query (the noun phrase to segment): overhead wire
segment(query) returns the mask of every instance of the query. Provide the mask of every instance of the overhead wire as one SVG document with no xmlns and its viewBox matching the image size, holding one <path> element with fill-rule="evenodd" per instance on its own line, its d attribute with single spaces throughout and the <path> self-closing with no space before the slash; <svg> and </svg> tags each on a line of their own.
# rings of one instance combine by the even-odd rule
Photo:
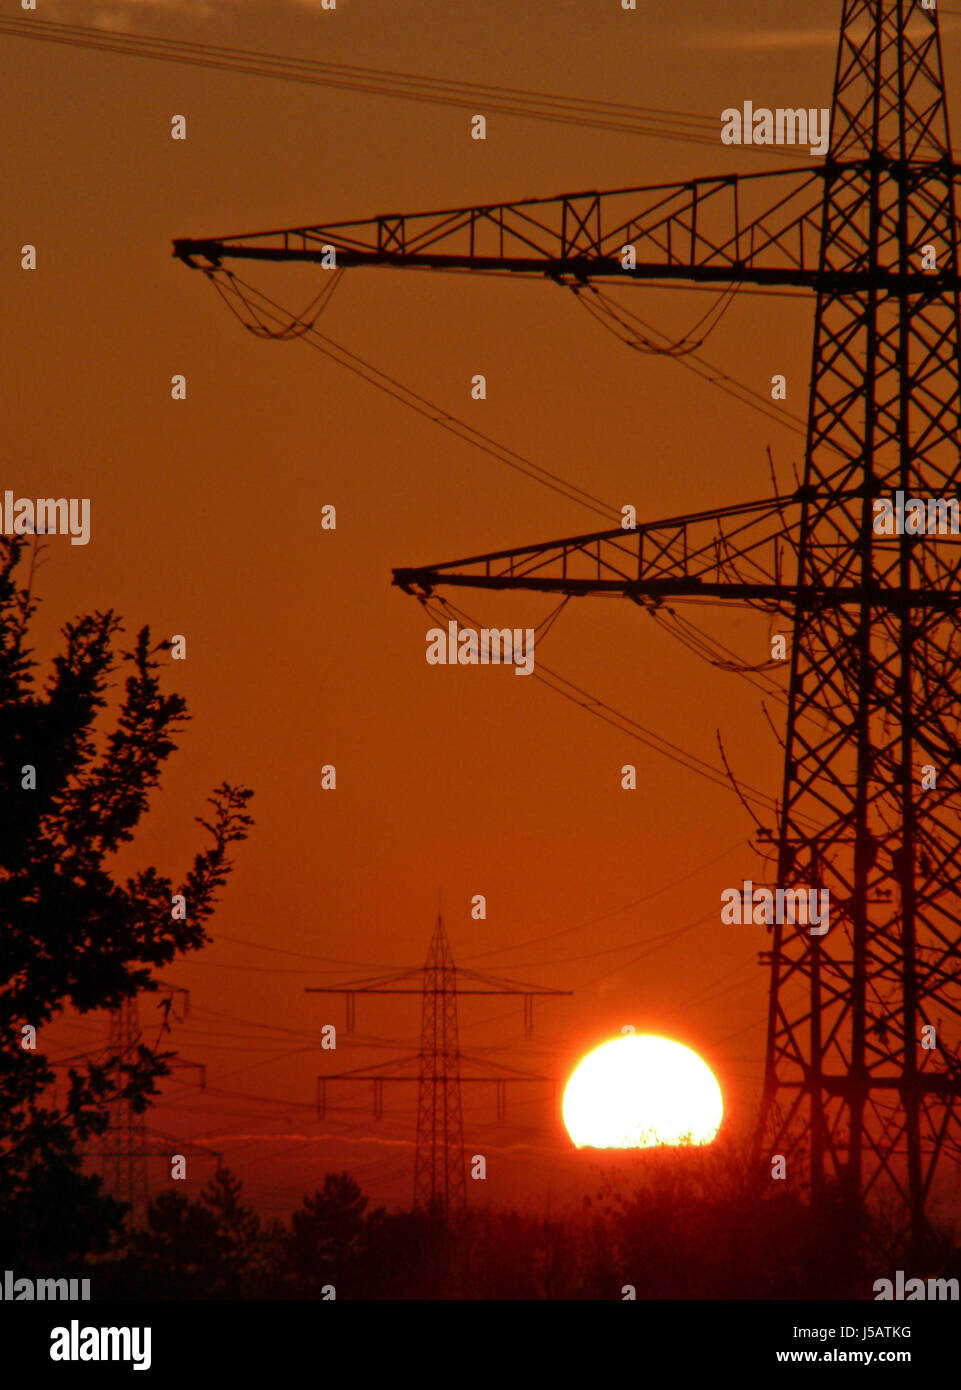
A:
<svg viewBox="0 0 961 1390">
<path fill-rule="evenodd" d="M 249 331 L 255 336 L 275 341 L 290 341 L 302 337 L 314 328 L 319 318 L 330 302 L 344 275 L 344 268 L 338 268 L 306 308 L 298 315 L 293 316 L 288 323 L 276 328 L 271 328 L 261 321 L 254 306 L 247 305 L 256 321 L 255 325 L 246 325 Z"/>
<path fill-rule="evenodd" d="M 458 956 L 459 963 L 471 962 L 559 939 L 611 919 L 642 905 L 672 890 L 721 860 L 736 849 L 750 843 L 744 837 L 710 859 L 699 864 L 660 887 L 614 909 L 558 930 L 489 950 Z M 308 953 L 292 952 L 282 948 L 220 935 L 218 939 L 228 940 L 256 949 L 279 954 L 313 958 Z M 277 1025 L 251 1025 L 269 1027 L 274 1031 L 311 1038 L 320 1043 L 322 1035 L 315 1035 Z M 366 1045 L 399 1045 L 387 1040 L 352 1034 Z M 545 962 L 530 962 L 531 965 L 554 964 L 553 959 Z M 344 964 L 366 965 L 370 963 L 345 961 Z M 198 1031 L 188 1023 L 187 1027 L 193 1036 Z M 626 943 L 625 949 L 629 949 L 639 943 Z M 327 957 L 315 957 L 319 959 L 331 959 Z"/>
<path fill-rule="evenodd" d="M 561 491 L 562 495 L 566 495 L 569 499 L 589 506 L 591 510 L 600 511 L 602 515 L 608 515 L 612 518 L 621 516 L 612 505 L 567 483 L 557 475 L 545 470 L 539 465 L 533 464 L 531 460 L 523 459 L 523 464 L 519 464 L 504 457 L 505 453 L 512 454 L 515 460 L 519 460 L 523 457 L 490 439 L 462 421 L 450 416 L 439 407 L 421 397 L 394 379 L 353 354 L 349 354 L 369 372 L 373 373 L 378 377 L 382 377 L 405 394 L 401 396 L 394 391 L 388 389 L 388 393 L 394 398 L 424 414 L 435 423 L 441 424 L 444 428 L 449 428 L 451 424 L 456 424 L 459 428 L 451 430 L 459 438 L 465 439 L 465 434 L 461 433 L 462 430 L 467 432 L 466 441 L 480 447 L 502 462 L 507 462 L 509 466 L 516 468 L 527 476 L 551 488 L 552 491 Z M 239 298 L 243 301 L 252 313 L 255 309 L 249 299 L 249 294 L 255 294 L 264 299 L 274 310 L 284 313 L 280 306 L 231 272 L 222 272 L 227 276 Z M 773 682 L 767 687 L 763 687 L 756 681 L 752 679 L 750 672 L 757 668 L 751 668 L 745 663 L 738 661 L 735 654 L 729 648 L 725 648 L 729 656 L 734 659 L 734 665 L 725 665 L 725 669 L 731 669 L 757 688 L 779 699 L 784 699 L 783 693 Z M 207 274 L 235 316 L 239 321 L 247 326 L 243 318 L 229 301 L 217 277 L 217 273 L 210 270 Z M 383 389 L 381 382 L 368 376 L 364 372 L 360 372 L 364 379 Z M 338 351 L 344 352 L 347 350 L 342 348 L 331 339 L 324 337 L 325 341 Z M 702 642 L 710 642 L 714 640 L 698 630 Z M 411 397 L 414 401 L 419 402 L 428 409 L 420 409 L 417 404 L 413 404 L 412 400 L 404 399 L 404 395 Z M 553 614 L 547 621 L 552 623 L 557 614 Z M 484 446 L 490 444 L 496 446 L 493 450 Z M 678 636 L 680 640 L 684 640 L 676 631 L 673 635 Z M 714 666 L 723 664 L 717 661 L 713 661 Z M 781 419 L 777 415 L 769 418 Z M 661 617 L 660 621 L 664 624 L 665 620 Z M 320 346 L 312 342 L 311 346 Z M 706 315 L 698 322 L 703 322 Z M 743 387 L 747 392 L 750 388 Z M 689 624 L 693 629 L 695 624 Z M 678 622 L 685 621 L 678 618 Z M 340 365 L 349 365 L 344 362 Z M 529 471 L 535 469 L 536 473 Z M 720 384 L 716 381 L 712 384 Z M 240 285 L 240 289 L 235 288 Z M 242 291 L 247 291 L 246 295 Z"/>
<path fill-rule="evenodd" d="M 570 283 L 566 285 L 574 294 L 576 300 L 607 332 L 628 346 L 637 348 L 638 336 L 625 324 L 620 314 L 627 314 L 643 327 L 646 332 L 664 340 L 668 345 L 663 352 L 700 378 L 766 418 L 803 437 L 807 437 L 807 426 L 804 420 L 787 410 L 773 410 L 769 399 L 700 356 L 692 344 L 683 353 L 671 350 L 676 346 L 667 335 L 632 312 L 616 305 L 616 301 L 588 281 L 586 284 Z M 584 295 L 586 288 L 605 306 L 597 310 Z M 618 332 L 607 319 L 613 319 L 627 332 Z"/>
<path fill-rule="evenodd" d="M 405 406 L 534 481 L 608 519 L 620 522 L 622 514 L 617 508 L 479 431 L 315 328 L 302 335 L 301 340 Z M 260 314 L 285 325 L 292 316 L 278 303 L 231 271 L 221 268 L 204 272 L 234 317 L 250 331 L 248 323 L 228 297 L 231 292 L 252 313 L 258 308 Z M 803 422 L 789 412 L 773 412 L 761 395 L 705 360 L 694 357 L 706 370 L 693 367 L 686 357 L 675 359 L 735 400 L 796 433 L 806 434 Z M 252 295 L 268 306 L 268 311 L 254 304 Z M 660 330 L 648 325 L 648 331 L 666 337 Z"/>
<path fill-rule="evenodd" d="M 730 782 L 724 771 L 624 714 L 539 661 L 531 674 L 549 688 L 623 733 L 709 781 L 730 790 Z M 421 598 L 422 604 L 435 620 L 443 619 L 447 610 L 477 626 L 478 620 L 444 597 L 436 595 L 431 599 Z M 741 784 L 748 798 L 766 810 L 775 810 L 777 805 L 775 798 L 747 784 Z M 445 612 L 434 611 L 439 605 Z"/>
<path fill-rule="evenodd" d="M 647 610 L 652 618 L 661 628 L 695 655 L 715 668 L 738 674 L 767 697 L 786 703 L 784 688 L 767 675 L 766 666 L 752 667 L 742 664 L 736 653 L 663 602 L 660 607 Z M 771 665 L 775 670 L 779 664 L 772 660 Z M 755 679 L 756 674 L 760 676 L 768 683 Z"/>
<path fill-rule="evenodd" d="M 658 941 L 637 955 L 581 982 L 582 987 L 593 985 L 627 969 L 660 950 L 665 946 L 712 920 L 717 920 L 717 909 L 712 910 L 682 927 L 674 929 L 663 939 Z"/>
<path fill-rule="evenodd" d="M 665 335 L 657 333 L 666 339 L 662 347 L 640 333 L 624 339 L 629 345 L 649 354 L 676 357 L 688 356 L 705 343 L 720 323 L 738 295 L 740 282 L 736 281 L 720 292 L 716 300 L 682 337 L 672 341 Z M 628 326 L 613 298 L 600 290 L 589 279 L 584 286 L 577 282 L 568 285 L 578 297 L 585 287 L 590 290 L 609 316 L 627 330 Z M 646 324 L 633 312 L 625 309 L 625 313 L 648 332 L 658 332 Z M 693 336 L 702 325 L 706 325 L 700 337 Z M 589 305 L 590 300 L 584 300 L 585 305 Z"/>
<path fill-rule="evenodd" d="M 275 54 L 255 49 L 245 49 L 43 20 L 0 17 L 0 35 L 170 63 L 435 105 L 473 109 L 482 103 L 486 111 L 527 119 L 579 126 L 614 133 L 718 147 L 717 117 L 669 109 L 540 92 L 520 87 L 454 81 L 398 71 Z M 809 162 L 803 150 L 753 145 L 741 147 L 748 153 Z"/>
<path fill-rule="evenodd" d="M 522 115 L 638 134 L 661 134 L 670 139 L 672 126 L 676 138 L 706 138 L 717 129 L 715 118 L 657 108 L 534 92 L 527 89 L 438 79 L 399 71 L 342 64 L 156 36 L 121 33 L 107 29 L 34 20 L 3 19 L 1 32 L 19 37 L 78 45 L 96 50 L 238 72 L 242 75 L 259 76 L 449 105 L 474 105 L 478 100 L 497 101 L 508 97 L 508 104 L 489 108 L 513 115 Z M 652 130 L 611 122 L 621 116 L 654 122 Z M 395 86 L 369 86 L 372 81 Z"/>
<path fill-rule="evenodd" d="M 244 939 L 218 931 L 212 939 L 213 942 L 223 941 L 242 946 L 301 959 L 321 961 L 338 965 L 388 971 L 402 967 L 379 963 L 334 957 L 291 950 Z"/>
<path fill-rule="evenodd" d="M 483 952 L 474 953 L 460 958 L 466 961 L 473 961 L 493 955 L 498 955 L 555 940 L 573 933 L 599 924 L 649 902 L 679 886 L 707 868 L 711 867 L 736 849 L 748 843 L 748 839 L 742 838 L 709 860 L 695 866 L 684 874 L 628 903 L 582 922 L 535 937 L 512 943 L 507 946 Z"/>
<path fill-rule="evenodd" d="M 609 947 L 599 949 L 595 947 L 587 952 L 565 957 L 554 957 L 548 960 L 541 960 L 516 962 L 512 968 L 545 968 L 588 960 L 592 960 L 630 950 L 635 950 L 638 946 L 659 943 L 664 945 L 689 931 L 690 927 L 671 928 L 651 936 Z M 612 968 L 618 970 L 623 967 L 617 965 Z"/>
<path fill-rule="evenodd" d="M 620 512 L 599 498 L 572 484 L 461 420 L 314 328 L 308 331 L 301 339 L 341 366 L 460 439 L 562 496 L 583 506 L 609 520 L 620 520 Z M 238 320 L 246 326 L 243 316 L 230 304 L 217 274 L 225 274 L 238 298 L 246 304 L 250 294 L 255 294 L 275 311 L 280 310 L 281 316 L 277 321 L 282 322 L 289 318 L 277 303 L 231 272 L 207 271 L 207 276 Z"/>
<path fill-rule="evenodd" d="M 178 963 L 184 967 L 235 970 L 244 973 L 268 973 L 272 974 L 316 977 L 322 975 L 340 973 L 338 971 L 291 967 L 281 967 L 246 965 L 221 961 L 210 961 L 185 958 Z"/>
</svg>

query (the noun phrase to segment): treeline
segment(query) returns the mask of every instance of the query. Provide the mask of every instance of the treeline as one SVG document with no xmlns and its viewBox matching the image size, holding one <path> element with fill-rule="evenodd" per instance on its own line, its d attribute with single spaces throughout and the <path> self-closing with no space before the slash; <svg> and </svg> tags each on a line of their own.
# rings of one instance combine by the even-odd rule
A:
<svg viewBox="0 0 961 1390">
<path fill-rule="evenodd" d="M 223 1168 L 195 1199 L 168 1190 L 149 1203 L 146 1223 L 109 1252 L 38 1269 L 28 1250 L 5 1250 L 7 1267 L 15 1253 L 17 1274 L 60 1275 L 79 1272 L 91 1279 L 93 1298 L 228 1299 L 339 1299 L 620 1300 L 632 1294 L 638 1299 L 872 1299 L 874 1282 L 910 1260 L 905 1234 L 897 1222 L 877 1213 L 854 1221 L 840 1205 L 817 1220 L 801 1196 L 778 1185 L 759 1192 L 742 1183 L 720 1182 L 717 1169 L 689 1167 L 666 1160 L 629 1189 L 616 1172 L 597 1184 L 602 1190 L 565 1211 L 551 1215 L 473 1207 L 447 1220 L 424 1210 L 391 1213 L 373 1206 L 349 1173 L 330 1173 L 287 1222 L 264 1222 L 244 1203 L 241 1181 Z M 929 1275 L 951 1267 L 952 1239 L 942 1234 L 924 1256 L 925 1267 L 907 1266 L 917 1275 Z"/>
</svg>

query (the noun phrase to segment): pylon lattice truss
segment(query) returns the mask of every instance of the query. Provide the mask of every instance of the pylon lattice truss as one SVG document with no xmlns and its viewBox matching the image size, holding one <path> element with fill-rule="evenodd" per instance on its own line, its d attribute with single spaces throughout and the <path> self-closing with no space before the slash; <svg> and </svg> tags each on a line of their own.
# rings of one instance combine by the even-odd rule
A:
<svg viewBox="0 0 961 1390">
<path fill-rule="evenodd" d="M 104 1137 L 103 1174 L 105 1190 L 116 1199 L 129 1205 L 131 1219 L 138 1224 L 144 1220 L 149 1196 L 146 1154 L 147 1140 L 145 1115 L 136 1111 L 128 1099 L 118 1098 L 110 1102 L 108 1128 Z M 108 1052 L 118 1063 L 117 1084 L 123 1085 L 119 1065 L 133 1065 L 142 1038 L 137 997 L 128 999 L 109 1016 Z"/>
<path fill-rule="evenodd" d="M 414 1194 L 414 1205 L 426 1208 L 437 1207 L 446 1212 L 466 1204 L 466 1189 L 460 1073 L 460 1051 L 458 1033 L 456 969 L 442 921 L 439 917 L 424 969 L 421 1048 L 419 1058 L 419 1082 Z"/>
<path fill-rule="evenodd" d="M 383 1083 L 418 1083 L 418 1103 L 413 1206 L 448 1216 L 467 1204 L 461 1089 L 462 1082 L 492 1084 L 496 1087 L 498 1125 L 506 1121 L 506 1089 L 509 1084 L 553 1082 L 551 1078 L 486 1060 L 484 1065 L 494 1075 L 462 1075 L 462 1063 L 476 1060 L 460 1051 L 458 1027 L 458 996 L 522 996 L 525 1038 L 533 1036 L 533 998 L 571 993 L 545 986 L 514 981 L 456 967 L 443 921 L 439 914 L 423 969 L 407 969 L 381 977 L 306 988 L 308 993 L 345 994 L 348 1035 L 354 1030 L 357 994 L 421 995 L 422 1001 L 421 1046 L 416 1058 L 403 1058 L 318 1077 L 318 1117 L 327 1114 L 327 1082 L 369 1080 L 373 1083 L 374 1116 L 383 1118 Z M 416 1076 L 397 1070 L 409 1060 L 417 1063 Z"/>
<path fill-rule="evenodd" d="M 787 616 L 794 627 L 776 869 L 778 885 L 821 886 L 831 890 L 831 931 L 821 939 L 793 926 L 772 929 L 769 1027 L 758 1153 L 803 1152 L 816 1200 L 834 1183 L 854 1205 L 884 1179 L 901 1194 L 918 1234 L 940 1158 L 959 1156 L 961 973 L 959 966 L 958 820 L 959 544 L 947 537 L 873 534 L 873 502 L 877 497 L 957 497 L 961 462 L 961 361 L 956 193 L 959 172 L 950 147 L 937 15 L 914 0 L 843 0 L 829 152 L 824 162 L 792 170 L 466 208 L 175 243 L 175 255 L 215 276 L 229 259 L 320 262 L 332 245 L 339 266 L 374 264 L 549 277 L 562 283 L 632 278 L 803 287 L 815 294 L 815 320 L 804 480 L 794 495 L 679 517 L 394 572 L 396 584 L 423 596 L 442 586 L 624 595 L 642 603 L 691 593 L 749 602 Z M 937 1049 L 920 1046 L 924 1025 L 937 1029 Z M 921 768 L 937 769 L 936 787 L 921 789 Z M 624 270 L 620 251 L 633 245 L 637 268 Z"/>
</svg>

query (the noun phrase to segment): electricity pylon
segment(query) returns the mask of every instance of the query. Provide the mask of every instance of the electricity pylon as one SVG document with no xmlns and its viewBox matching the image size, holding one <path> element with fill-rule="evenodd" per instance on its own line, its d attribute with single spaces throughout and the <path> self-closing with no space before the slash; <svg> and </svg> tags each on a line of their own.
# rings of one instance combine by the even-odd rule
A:
<svg viewBox="0 0 961 1390">
<path fill-rule="evenodd" d="M 421 1043 L 419 1061 L 418 1114 L 415 1159 L 414 1205 L 429 1208 L 437 1203 L 444 1212 L 464 1206 L 466 1198 L 456 984 L 456 972 L 447 936 L 439 915 L 424 969 Z"/>
<path fill-rule="evenodd" d="M 803 287 L 816 296 L 804 481 L 794 494 L 394 572 L 394 583 L 423 598 L 441 586 L 583 595 L 614 592 L 651 606 L 670 596 L 744 601 L 790 620 L 793 629 L 782 789 L 774 840 L 778 886 L 821 886 L 831 893 L 831 928 L 822 938 L 799 926 L 774 926 L 767 960 L 771 974 L 765 1077 L 756 1156 L 785 1151 L 803 1160 L 815 1203 L 836 1186 L 853 1209 L 885 1181 L 901 1196 L 919 1240 L 939 1160 L 960 1157 L 958 1024 L 961 1014 L 957 692 L 961 678 L 959 545 L 948 536 L 873 533 L 876 498 L 957 496 L 961 462 L 957 166 L 950 145 L 937 14 L 917 0 L 843 0 L 829 152 L 822 162 L 770 174 L 703 178 L 677 184 L 294 228 L 266 234 L 174 243 L 176 256 L 216 277 L 232 258 L 331 264 L 412 266 L 545 276 L 575 288 L 600 278 Z"/>
<path fill-rule="evenodd" d="M 456 968 L 442 919 L 439 915 L 422 971 L 404 970 L 379 979 L 307 988 L 308 993 L 344 993 L 347 1001 L 347 1032 L 354 1030 L 356 994 L 420 994 L 422 998 L 421 1047 L 417 1058 L 402 1059 L 386 1064 L 392 1069 L 409 1061 L 418 1063 L 416 1075 L 388 1072 L 378 1064 L 318 1078 L 318 1115 L 326 1115 L 326 1084 L 331 1081 L 373 1081 L 375 1119 L 383 1116 L 383 1083 L 418 1083 L 418 1111 L 414 1185 L 414 1207 L 434 1211 L 446 1217 L 465 1206 L 466 1192 L 461 1089 L 462 1082 L 493 1083 L 496 1087 L 498 1124 L 505 1122 L 507 1084 L 519 1082 L 548 1082 L 553 1079 L 503 1066 L 497 1075 L 461 1075 L 461 1063 L 472 1060 L 460 1051 L 458 1031 L 458 995 L 522 995 L 524 999 L 524 1028 L 527 1039 L 533 1034 L 533 997 L 571 993 L 538 985 L 525 984 Z"/>
<path fill-rule="evenodd" d="M 126 1082 L 125 1069 L 136 1064 L 142 1037 L 137 995 L 127 999 L 109 1015 L 107 1055 L 114 1067 L 117 1094 L 108 1105 L 108 1124 L 103 1137 L 103 1148 L 88 1147 L 85 1156 L 101 1160 L 104 1190 L 115 1199 L 128 1205 L 128 1218 L 133 1225 L 143 1224 L 149 1199 L 148 1158 L 170 1158 L 172 1151 L 221 1159 L 220 1152 L 147 1129 L 145 1112 L 136 1110 L 128 1097 L 121 1094 Z M 181 987 L 158 982 L 164 996 L 162 1032 L 168 1030 L 171 1012 L 178 1023 L 185 1020 L 189 1004 L 189 992 Z M 168 1059 L 167 1065 L 172 1068 L 186 1068 L 199 1072 L 200 1089 L 205 1089 L 206 1069 L 204 1065 L 175 1056 Z M 175 996 L 181 1000 L 181 1011 L 174 1010 Z"/>
<path fill-rule="evenodd" d="M 109 1122 L 104 1136 L 103 1167 L 104 1188 L 113 1198 L 129 1205 L 129 1218 L 133 1224 L 140 1224 L 144 1219 L 148 1202 L 147 1143 L 145 1114 L 136 1112 L 127 1097 L 119 1096 L 109 1104 Z M 108 1054 L 117 1060 L 117 1088 L 123 1085 L 123 1074 L 119 1068 L 134 1062 L 141 1040 L 141 1032 L 137 996 L 132 996 L 109 1015 Z"/>
</svg>

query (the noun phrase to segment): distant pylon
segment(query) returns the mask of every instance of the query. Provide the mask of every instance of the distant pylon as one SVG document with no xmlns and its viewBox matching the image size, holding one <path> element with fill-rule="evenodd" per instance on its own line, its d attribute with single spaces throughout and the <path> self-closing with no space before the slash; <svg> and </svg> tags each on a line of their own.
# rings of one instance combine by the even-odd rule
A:
<svg viewBox="0 0 961 1390">
<path fill-rule="evenodd" d="M 415 1162 L 414 1207 L 449 1213 L 466 1205 L 466 1191 L 457 1010 L 456 969 L 442 919 L 439 915 L 424 967 L 417 1134 Z"/>
<path fill-rule="evenodd" d="M 108 1193 L 117 1200 L 128 1204 L 130 1224 L 138 1224 L 144 1219 L 148 1202 L 147 1147 L 145 1115 L 135 1113 L 130 1100 L 119 1098 L 110 1103 L 108 1128 L 104 1138 L 104 1186 Z M 110 1014 L 108 1051 L 111 1058 L 117 1059 L 116 1087 L 121 1088 L 125 1079 L 121 1067 L 133 1060 L 141 1039 L 138 1003 L 135 995 Z"/>
<path fill-rule="evenodd" d="M 327 1082 L 372 1081 L 375 1119 L 383 1118 L 383 1084 L 418 1084 L 419 1094 L 415 1162 L 414 1207 L 434 1210 L 445 1216 L 465 1206 L 466 1193 L 461 1096 L 461 1082 L 496 1086 L 497 1124 L 506 1123 L 506 1090 L 508 1085 L 554 1083 L 551 1078 L 459 1052 L 457 996 L 523 996 L 524 1038 L 532 1037 L 534 997 L 569 995 L 568 991 L 488 975 L 468 969 L 456 969 L 440 914 L 424 966 L 405 968 L 381 977 L 306 988 L 308 993 L 345 994 L 348 1035 L 354 1031 L 357 993 L 422 996 L 422 1036 L 419 1054 L 318 1077 L 317 1101 L 319 1119 L 327 1114 Z M 482 1073 L 461 1076 L 461 1063 L 484 1066 Z M 402 1068 L 417 1062 L 417 1075 L 405 1073 Z"/>
</svg>

